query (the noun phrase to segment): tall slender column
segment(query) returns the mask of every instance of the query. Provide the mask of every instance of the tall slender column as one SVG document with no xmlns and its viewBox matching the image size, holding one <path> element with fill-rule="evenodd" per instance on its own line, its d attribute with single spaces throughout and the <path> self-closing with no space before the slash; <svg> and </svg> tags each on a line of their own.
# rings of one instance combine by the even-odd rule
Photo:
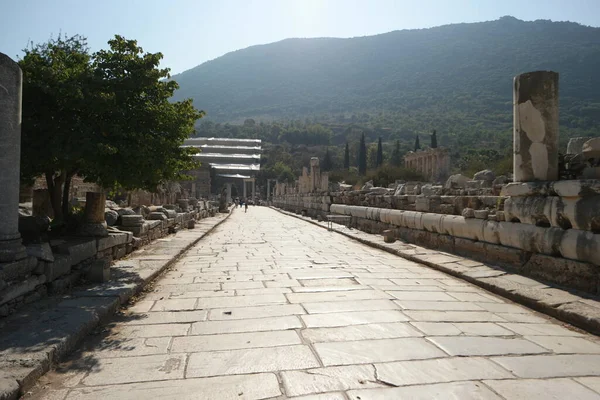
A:
<svg viewBox="0 0 600 400">
<path fill-rule="evenodd" d="M 521 74 L 514 78 L 513 106 L 514 112 L 514 149 L 513 166 L 515 182 L 542 181 L 553 181 L 558 179 L 558 132 L 559 128 L 558 87 L 559 74 L 551 71 L 537 71 Z"/>
<path fill-rule="evenodd" d="M 19 187 L 20 181 L 21 121 L 22 72 L 17 63 L 4 54 L 0 53 L 0 183 L 0 225 L 0 262 L 9 262 L 24 258 L 26 254 L 18 228 Z"/>
<path fill-rule="evenodd" d="M 245 201 L 247 200 L 247 196 L 246 179 L 243 179 L 243 197 Z"/>
<path fill-rule="evenodd" d="M 256 197 L 255 194 L 255 178 L 253 178 L 252 181 L 252 200 L 254 201 Z"/>
<path fill-rule="evenodd" d="M 226 183 L 226 191 L 227 195 L 226 199 L 228 203 L 231 203 L 232 201 L 232 184 L 230 183 Z"/>
</svg>

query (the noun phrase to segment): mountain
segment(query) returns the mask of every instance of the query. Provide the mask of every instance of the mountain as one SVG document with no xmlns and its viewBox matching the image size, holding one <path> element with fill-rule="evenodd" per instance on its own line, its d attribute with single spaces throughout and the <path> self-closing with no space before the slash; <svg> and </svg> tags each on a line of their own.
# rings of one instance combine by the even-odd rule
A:
<svg viewBox="0 0 600 400">
<path fill-rule="evenodd" d="M 375 122 L 395 129 L 424 130 L 440 128 L 459 133 L 464 129 L 479 129 L 484 132 L 507 132 L 512 125 L 512 79 L 516 74 L 538 70 L 552 70 L 560 73 L 561 126 L 569 134 L 600 135 L 600 29 L 569 22 L 555 22 L 544 20 L 527 22 L 508 16 L 489 22 L 455 24 L 426 29 L 396 31 L 373 36 L 349 38 L 288 39 L 271 44 L 255 46 L 232 52 L 172 77 L 181 85 L 174 99 L 193 98 L 196 106 L 206 111 L 209 119 L 216 122 L 240 122 L 248 118 L 262 120 L 295 119 L 308 117 L 337 120 L 369 114 Z"/>
</svg>

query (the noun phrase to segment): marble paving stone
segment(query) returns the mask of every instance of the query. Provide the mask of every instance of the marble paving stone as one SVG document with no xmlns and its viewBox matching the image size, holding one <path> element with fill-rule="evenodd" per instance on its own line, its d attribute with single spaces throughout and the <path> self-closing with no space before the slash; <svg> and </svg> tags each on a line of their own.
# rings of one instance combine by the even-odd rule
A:
<svg viewBox="0 0 600 400">
<path fill-rule="evenodd" d="M 339 291 L 333 292 L 311 293 L 291 293 L 285 295 L 290 302 L 291 303 L 325 302 L 347 301 L 354 300 L 364 300 L 387 299 L 392 298 L 391 296 L 382 291 L 370 290 L 360 290 L 358 291 Z"/>
<path fill-rule="evenodd" d="M 403 312 L 414 321 L 435 322 L 486 322 L 505 321 L 502 318 L 494 314 L 488 312 L 466 311 L 411 311 L 407 310 Z"/>
<path fill-rule="evenodd" d="M 430 310 L 453 311 L 484 311 L 483 308 L 473 303 L 466 302 L 430 301 L 422 301 L 402 300 L 398 300 L 394 302 L 399 305 L 402 309 L 411 310 Z"/>
<path fill-rule="evenodd" d="M 277 346 L 301 344 L 300 338 L 297 333 L 291 330 L 285 331 L 273 331 L 208 335 L 199 335 L 180 337 L 174 337 L 171 349 L 171 353 L 181 353 L 228 350 L 250 348 L 272 347 Z"/>
<path fill-rule="evenodd" d="M 275 397 L 281 394 L 276 375 L 271 373 L 224 376 L 207 378 L 163 381 L 94 387 L 75 389 L 70 392 L 65 400 L 86 400 L 109 399 L 129 400 L 148 399 L 175 400 L 225 400 L 236 400 L 240 399 L 257 400 Z"/>
<path fill-rule="evenodd" d="M 571 330 L 559 325 L 548 323 L 539 324 L 535 323 L 498 323 L 502 326 L 513 331 L 518 334 L 532 336 L 536 335 L 545 336 L 583 336 L 578 332 Z"/>
<path fill-rule="evenodd" d="M 324 278 L 322 279 L 308 279 L 304 280 L 300 279 L 298 280 L 303 286 L 308 287 L 331 286 L 355 286 L 359 287 L 360 286 L 355 279 L 351 278 Z"/>
<path fill-rule="evenodd" d="M 278 371 L 313 368 L 318 367 L 319 363 L 308 346 L 298 345 L 294 346 L 287 346 L 267 348 L 231 350 L 227 351 L 192 353 L 189 359 L 186 372 L 186 378 L 193 377 L 202 377 Z"/>
<path fill-rule="evenodd" d="M 565 353 L 569 354 L 573 353 L 584 354 L 600 354 L 600 344 L 580 337 L 566 336 L 567 337 L 553 336 L 525 336 L 526 339 L 541 346 L 550 350 L 555 353 L 560 354 Z"/>
<path fill-rule="evenodd" d="M 392 301 L 384 299 L 379 300 L 365 300 L 343 301 L 336 301 L 313 303 L 303 303 L 302 305 L 309 314 L 344 312 L 359 311 L 378 310 L 398 310 L 399 306 Z"/>
<path fill-rule="evenodd" d="M 235 296 L 233 297 L 223 297 L 201 298 L 197 299 L 196 308 L 199 309 L 226 308 L 224 307 L 245 307 L 272 304 L 286 304 L 288 299 L 282 294 L 263 294 L 261 295 Z"/>
<path fill-rule="evenodd" d="M 581 378 L 574 378 L 574 380 L 595 391 L 595 392 L 600 394 L 600 377 L 583 377 Z"/>
<path fill-rule="evenodd" d="M 558 377 L 581 376 L 600 375 L 600 355 L 533 355 L 529 356 L 518 356 L 496 357 L 491 359 L 519 377 L 526 378 L 543 378 Z"/>
<path fill-rule="evenodd" d="M 449 354 L 456 356 L 477 356 L 490 355 L 513 354 L 532 354 L 549 352 L 546 349 L 524 339 L 518 338 L 486 337 L 464 336 L 452 336 L 448 337 L 439 336 L 428 339 Z"/>
<path fill-rule="evenodd" d="M 375 375 L 375 368 L 371 365 L 352 365 L 354 366 L 331 367 L 312 369 L 301 371 L 285 371 L 281 373 L 282 380 L 284 385 L 285 391 L 288 396 L 297 396 L 309 394 L 328 392 L 341 391 L 352 389 L 382 387 L 385 385 L 377 382 Z"/>
<path fill-rule="evenodd" d="M 171 294 L 170 298 L 195 298 L 226 297 L 235 296 L 236 292 L 233 290 L 212 290 L 208 291 L 195 291 L 175 293 Z"/>
<path fill-rule="evenodd" d="M 336 392 L 330 392 L 326 393 L 296 397 L 290 398 L 290 400 L 347 400 L 347 399 L 344 395 L 344 394 Z"/>
<path fill-rule="evenodd" d="M 183 379 L 185 366 L 187 356 L 184 354 L 168 354 L 166 355 L 155 355 L 139 357 L 109 358 L 101 358 L 96 360 L 92 371 L 83 380 L 83 385 L 92 386 L 118 384 L 137 382 L 149 382 L 173 379 Z"/>
<path fill-rule="evenodd" d="M 159 311 L 167 311 L 190 310 L 194 310 L 197 299 L 191 299 L 177 299 L 157 300 L 151 310 L 152 312 Z"/>
<path fill-rule="evenodd" d="M 375 323 L 396 322 L 401 322 L 408 321 L 408 318 L 402 312 L 394 310 L 383 310 L 379 311 L 365 311 L 353 312 L 333 313 L 313 314 L 300 316 L 308 328 L 327 327 L 341 327 L 345 326 Z"/>
<path fill-rule="evenodd" d="M 165 324 L 182 323 L 203 321 L 206 320 L 207 315 L 207 311 L 203 310 L 197 310 L 195 311 L 163 312 L 152 312 L 145 314 L 136 314 L 136 318 L 127 322 L 128 325 L 138 325 L 161 324 Z"/>
<path fill-rule="evenodd" d="M 488 386 L 491 387 L 494 391 L 507 399 L 524 400 L 561 400 L 566 399 L 589 400 L 600 400 L 600 394 L 593 391 L 570 379 L 563 379 L 525 380 L 487 380 L 483 382 Z"/>
<path fill-rule="evenodd" d="M 404 361 L 379 364 L 375 364 L 379 380 L 383 381 L 389 384 L 400 386 L 421 384 L 488 379 L 504 379 L 514 377 L 510 373 L 496 364 L 484 358 L 472 357 L 470 358 L 443 358 L 430 360 Z"/>
<path fill-rule="evenodd" d="M 190 323 L 183 323 L 179 324 L 170 324 L 148 325 L 123 326 L 119 325 L 113 330 L 117 335 L 132 338 L 166 337 L 179 336 L 184 336 L 190 331 L 191 325 Z"/>
<path fill-rule="evenodd" d="M 301 335 L 308 341 L 313 343 L 320 342 L 329 342 L 350 341 L 376 339 L 387 339 L 405 337 L 420 337 L 424 335 L 407 323 L 397 322 L 399 323 L 373 323 L 366 325 L 357 325 L 329 328 L 311 328 L 302 330 Z"/>
<path fill-rule="evenodd" d="M 304 310 L 299 304 L 284 304 L 280 305 L 269 305 L 249 307 L 224 308 L 214 309 L 210 310 L 210 320 L 229 320 L 242 319 L 261 318 L 281 316 L 306 314 Z"/>
<path fill-rule="evenodd" d="M 460 301 L 443 292 L 432 292 L 426 291 L 422 292 L 414 291 L 399 291 L 395 290 L 386 292 L 390 294 L 399 300 L 429 301 L 444 301 L 453 302 Z"/>
<path fill-rule="evenodd" d="M 404 360 L 433 358 L 446 356 L 446 354 L 427 341 L 421 338 L 400 338 L 396 339 L 366 340 L 361 341 L 343 342 L 317 343 L 313 345 L 325 366 L 357 364 Z"/>
<path fill-rule="evenodd" d="M 395 388 L 354 390 L 349 391 L 348 395 L 351 400 L 401 400 L 399 399 L 415 400 L 503 400 L 483 384 L 476 381 L 474 382 L 459 382 L 411 386 Z"/>
</svg>

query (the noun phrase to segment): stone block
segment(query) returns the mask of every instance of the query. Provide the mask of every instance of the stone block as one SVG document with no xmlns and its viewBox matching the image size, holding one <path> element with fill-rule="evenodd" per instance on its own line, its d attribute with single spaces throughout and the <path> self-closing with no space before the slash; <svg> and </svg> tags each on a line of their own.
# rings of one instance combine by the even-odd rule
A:
<svg viewBox="0 0 600 400">
<path fill-rule="evenodd" d="M 123 215 L 121 216 L 122 224 L 124 227 L 138 227 L 144 224 L 144 218 L 140 215 Z"/>
<path fill-rule="evenodd" d="M 37 258 L 33 257 L 26 257 L 26 258 L 16 261 L 4 263 L 0 263 L 0 281 L 6 281 L 8 282 L 26 277 L 36 269 L 38 262 Z"/>
<path fill-rule="evenodd" d="M 147 219 L 150 220 L 166 220 L 167 218 L 167 217 L 164 213 L 160 212 L 152 212 L 148 215 Z"/>
<path fill-rule="evenodd" d="M 55 258 L 54 262 L 44 262 L 44 274 L 46 277 L 48 282 L 52 282 L 59 277 L 70 273 L 73 264 L 70 255 L 58 254 Z"/>
<path fill-rule="evenodd" d="M 118 259 L 124 257 L 127 253 L 126 245 L 125 244 L 121 244 L 123 245 L 116 246 L 112 248 L 112 259 Z"/>
<path fill-rule="evenodd" d="M 55 260 L 49 242 L 44 242 L 42 243 L 33 243 L 26 245 L 26 251 L 28 256 L 37 258 L 38 260 L 47 261 L 51 262 Z"/>
<path fill-rule="evenodd" d="M 123 232 L 121 233 L 109 233 L 109 237 L 101 238 L 97 239 L 97 250 L 101 251 L 120 245 L 130 242 L 133 236 L 130 232 Z"/>
<path fill-rule="evenodd" d="M 421 220 L 422 225 L 424 230 L 431 232 L 438 233 L 443 233 L 443 226 L 442 222 L 445 215 L 428 213 L 422 215 Z"/>
<path fill-rule="evenodd" d="M 140 226 L 122 226 L 121 229 L 127 231 L 132 232 L 133 235 L 137 237 L 144 236 L 148 233 L 149 227 L 149 226 L 150 225 L 144 224 Z"/>
<path fill-rule="evenodd" d="M 87 272 L 86 277 L 88 281 L 96 283 L 101 283 L 106 282 L 110 280 L 110 263 L 105 260 L 95 260 L 90 266 Z"/>
<path fill-rule="evenodd" d="M 170 209 L 165 206 L 164 212 L 167 217 L 167 218 L 172 219 L 177 217 L 177 213 L 174 209 Z"/>
<path fill-rule="evenodd" d="M 4 304 L 18 297 L 29 293 L 33 291 L 40 285 L 45 283 L 46 279 L 45 275 L 41 275 L 37 276 L 32 276 L 21 282 L 10 285 L 0 291 L 0 305 Z"/>
<path fill-rule="evenodd" d="M 481 219 L 485 220 L 488 218 L 489 212 L 488 210 L 474 210 L 474 217 L 477 219 Z"/>
<path fill-rule="evenodd" d="M 119 215 L 116 211 L 110 209 L 106 209 L 105 212 L 105 219 L 107 226 L 112 226 L 116 225 Z"/>
<path fill-rule="evenodd" d="M 80 240 L 71 240 L 59 245 L 59 253 L 64 254 L 70 254 L 73 265 L 77 264 L 87 259 L 92 258 L 96 255 L 97 251 L 97 245 L 95 239 L 84 239 Z"/>
<path fill-rule="evenodd" d="M 194 229 L 195 227 L 195 221 L 196 220 L 192 219 L 188 221 L 187 222 L 187 229 Z M 323 217 L 319 216 L 319 220 L 322 220 L 322 218 Z"/>
<path fill-rule="evenodd" d="M 471 208 L 464 208 L 461 213 L 464 218 L 475 218 L 474 210 Z"/>
<path fill-rule="evenodd" d="M 384 230 L 383 232 L 384 242 L 387 243 L 393 243 L 396 241 L 395 236 L 393 230 Z"/>
<path fill-rule="evenodd" d="M 600 235 L 591 232 L 574 229 L 565 230 L 561 238 L 559 250 L 563 257 L 567 258 L 591 263 L 596 265 L 600 265 Z"/>
<path fill-rule="evenodd" d="M 596 180 L 585 180 L 565 180 L 552 182 L 551 187 L 552 191 L 556 193 L 556 195 L 563 197 L 581 197 L 596 194 L 600 194 L 600 181 Z"/>
<path fill-rule="evenodd" d="M 520 270 L 523 274 L 562 285 L 579 290 L 594 294 L 598 294 L 600 290 L 600 269 L 595 265 L 588 263 L 540 254 L 532 254 L 531 258 L 524 264 Z"/>
<path fill-rule="evenodd" d="M 456 237 L 454 240 L 454 251 L 456 254 L 471 258 L 471 257 L 480 260 L 485 259 L 486 255 L 486 248 L 484 242 L 474 241 L 469 239 L 465 239 Z"/>
<path fill-rule="evenodd" d="M 528 196 L 547 196 L 550 192 L 550 182 L 513 182 L 503 187 L 501 192 L 501 196 L 511 196 L 515 197 Z"/>
</svg>

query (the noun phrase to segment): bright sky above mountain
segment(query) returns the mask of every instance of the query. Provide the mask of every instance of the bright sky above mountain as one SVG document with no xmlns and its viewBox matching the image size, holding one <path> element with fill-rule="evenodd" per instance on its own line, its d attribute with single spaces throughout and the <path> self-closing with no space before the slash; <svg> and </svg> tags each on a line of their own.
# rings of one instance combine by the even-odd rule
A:
<svg viewBox="0 0 600 400">
<path fill-rule="evenodd" d="M 350 0 L 100 0 L 0 0 L 0 51 L 16 59 L 29 41 L 42 42 L 60 33 L 85 35 L 93 51 L 103 48 L 114 33 L 136 39 L 145 50 L 164 53 L 163 66 L 172 68 L 172 73 L 178 73 L 232 51 L 253 45 L 273 42 L 292 37 L 349 37 L 370 35 L 403 29 L 425 28 L 452 23 L 493 20 L 505 15 L 510 15 L 523 20 L 550 19 L 556 21 L 571 21 L 596 27 L 600 26 L 600 0 Z"/>
</svg>

